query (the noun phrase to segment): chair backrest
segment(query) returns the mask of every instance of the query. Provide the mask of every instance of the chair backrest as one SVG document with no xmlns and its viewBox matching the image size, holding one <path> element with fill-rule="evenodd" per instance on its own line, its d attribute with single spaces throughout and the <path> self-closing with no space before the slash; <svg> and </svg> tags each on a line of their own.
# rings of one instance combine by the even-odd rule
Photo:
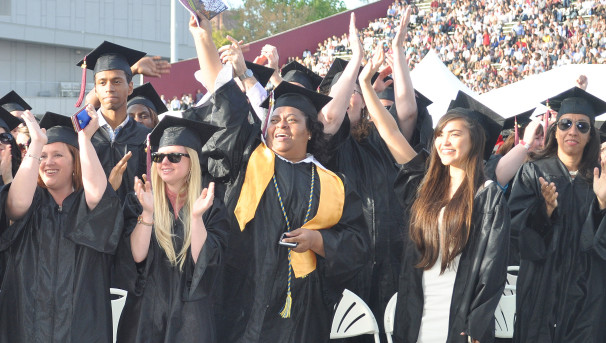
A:
<svg viewBox="0 0 606 343">
<path fill-rule="evenodd" d="M 345 288 L 342 298 L 336 307 L 331 329 L 330 338 L 333 339 L 347 338 L 367 334 L 372 334 L 375 338 L 375 342 L 379 342 L 379 329 L 375 318 L 372 312 L 366 303 L 354 293 Z"/>
<path fill-rule="evenodd" d="M 110 294 L 121 296 L 120 297 L 111 301 L 112 311 L 113 333 L 113 342 L 117 341 L 116 340 L 116 336 L 118 325 L 120 319 L 121 313 L 124 307 L 127 296 L 127 291 L 120 289 L 114 288 L 110 288 Z"/>
<path fill-rule="evenodd" d="M 396 316 L 396 303 L 398 299 L 398 293 L 396 292 L 391 298 L 385 307 L 385 314 L 383 317 L 383 324 L 385 328 L 385 334 L 388 343 L 392 343 L 391 335 L 393 335 L 393 330 L 394 320 Z"/>
<path fill-rule="evenodd" d="M 517 280 L 517 273 L 519 270 L 519 266 L 508 266 L 507 284 L 495 312 L 495 338 L 512 338 L 514 331 L 514 325 L 516 318 L 516 287 L 515 283 Z M 515 272 L 516 274 L 510 274 L 510 272 Z"/>
</svg>

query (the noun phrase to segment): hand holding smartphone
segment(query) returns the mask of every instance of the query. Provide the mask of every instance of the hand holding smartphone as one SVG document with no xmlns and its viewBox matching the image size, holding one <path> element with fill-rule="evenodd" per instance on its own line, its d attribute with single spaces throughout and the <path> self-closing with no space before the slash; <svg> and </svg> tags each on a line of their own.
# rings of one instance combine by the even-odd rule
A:
<svg viewBox="0 0 606 343">
<path fill-rule="evenodd" d="M 89 105 L 85 105 L 85 106 L 78 110 L 75 114 L 71 116 L 72 123 L 74 127 L 74 129 L 78 132 L 85 128 L 89 123 L 91 119 L 87 112 L 87 106 Z"/>
<path fill-rule="evenodd" d="M 290 237 L 286 236 L 286 232 L 281 235 L 281 236 L 278 243 L 281 247 L 282 246 L 290 248 L 294 248 L 298 246 L 298 243 L 294 242 L 284 242 L 283 240 Z"/>
</svg>

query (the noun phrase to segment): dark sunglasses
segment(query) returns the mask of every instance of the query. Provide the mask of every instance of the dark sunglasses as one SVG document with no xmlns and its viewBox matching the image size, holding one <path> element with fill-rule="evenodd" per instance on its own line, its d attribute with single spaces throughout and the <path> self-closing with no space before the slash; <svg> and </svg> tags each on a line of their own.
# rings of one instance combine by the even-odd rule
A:
<svg viewBox="0 0 606 343">
<path fill-rule="evenodd" d="M 578 122 L 574 123 L 577 128 L 577 130 L 581 133 L 585 134 L 586 133 L 590 131 L 591 125 L 589 122 L 583 121 L 576 121 Z M 557 124 L 557 127 L 562 131 L 566 131 L 572 127 L 573 123 L 573 121 L 569 119 L 560 119 Z"/>
<path fill-rule="evenodd" d="M 190 157 L 189 154 L 183 153 L 166 153 L 168 154 L 155 152 L 151 154 L 152 160 L 152 161 L 156 163 L 160 163 L 165 159 L 163 158 L 167 157 L 169 162 L 174 163 L 178 163 L 181 161 L 182 157 Z"/>
<path fill-rule="evenodd" d="M 6 132 L 4 133 L 0 133 L 0 143 L 8 145 L 9 144 L 13 141 L 13 137 L 11 133 L 6 133 Z"/>
</svg>

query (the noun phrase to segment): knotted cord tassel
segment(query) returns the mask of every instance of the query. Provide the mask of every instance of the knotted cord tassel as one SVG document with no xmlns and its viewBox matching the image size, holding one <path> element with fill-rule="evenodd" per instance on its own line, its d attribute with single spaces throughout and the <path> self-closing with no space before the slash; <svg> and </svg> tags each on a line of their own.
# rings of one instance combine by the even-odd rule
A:
<svg viewBox="0 0 606 343">
<path fill-rule="evenodd" d="M 86 55 L 83 60 L 83 64 L 81 66 L 82 69 L 81 86 L 79 97 L 76 104 L 75 103 L 75 107 L 80 107 L 83 101 L 85 95 L 86 81 L 87 66 L 86 61 Z"/>
<path fill-rule="evenodd" d="M 283 308 L 280 313 L 281 317 L 285 319 L 290 318 L 291 316 L 292 299 L 290 291 L 289 293 L 288 291 L 285 304 Z"/>
</svg>

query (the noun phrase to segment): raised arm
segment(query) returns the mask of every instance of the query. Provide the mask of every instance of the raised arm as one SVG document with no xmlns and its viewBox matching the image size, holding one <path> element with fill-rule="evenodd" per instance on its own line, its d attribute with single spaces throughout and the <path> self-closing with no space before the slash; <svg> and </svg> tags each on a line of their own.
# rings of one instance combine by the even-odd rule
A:
<svg viewBox="0 0 606 343">
<path fill-rule="evenodd" d="M 404 44 L 407 34 L 407 28 L 410 21 L 411 8 L 407 7 L 403 15 L 397 32 L 392 43 L 393 54 L 394 56 L 393 66 L 394 88 L 395 102 L 397 113 L 399 126 L 405 138 L 409 140 L 412 138 L 416 124 L 417 118 L 417 107 L 414 90 L 408 66 Z"/>
<path fill-rule="evenodd" d="M 386 144 L 397 163 L 403 164 L 411 160 L 417 154 L 400 131 L 396 122 L 391 115 L 382 104 L 371 83 L 371 79 L 383 62 L 384 58 L 384 51 L 380 45 L 375 50 L 372 58 L 364 68 L 359 77 L 362 91 L 368 111 L 380 135 Z"/>
<path fill-rule="evenodd" d="M 200 26 L 198 26 L 194 17 L 192 16 L 189 22 L 189 30 L 193 37 L 196 48 L 198 60 L 200 66 L 200 70 L 205 71 L 202 74 L 202 82 L 207 91 L 213 93 L 215 90 L 215 81 L 222 68 L 222 65 L 215 45 L 212 39 L 212 27 L 209 20 L 202 16 L 200 16 Z"/>
<path fill-rule="evenodd" d="M 537 133 L 540 123 L 537 121 L 531 121 L 526 127 L 523 140 L 528 146 L 520 144 L 514 147 L 505 155 L 500 159 L 495 170 L 496 178 L 499 185 L 504 186 L 510 182 L 527 158 L 528 152 L 539 149 L 542 143 L 542 137 L 541 132 Z"/>
<path fill-rule="evenodd" d="M 323 107 L 317 118 L 324 124 L 324 133 L 329 134 L 333 134 L 337 132 L 342 123 L 349 105 L 351 96 L 354 90 L 356 78 L 358 77 L 359 67 L 363 57 L 363 48 L 358 36 L 358 32 L 355 25 L 355 14 L 351 12 L 349 31 L 349 40 L 352 51 L 352 57 L 336 84 L 332 87 L 329 95 L 333 98 L 327 105 Z"/>
<path fill-rule="evenodd" d="M 91 142 L 91 138 L 99 128 L 98 116 L 93 106 L 89 104 L 87 107 L 87 112 L 91 119 L 88 125 L 82 130 L 78 134 L 79 151 L 82 171 L 82 179 L 85 197 L 89 210 L 93 210 L 100 201 L 106 189 L 108 183 L 102 166 L 95 150 Z"/>
<path fill-rule="evenodd" d="M 203 218 L 204 213 L 212 206 L 214 199 L 214 191 L 215 185 L 212 181 L 207 188 L 204 188 L 202 192 L 194 204 L 192 209 L 190 222 L 191 228 L 191 252 L 194 263 L 196 263 L 199 255 L 206 241 L 208 234 Z"/>
<path fill-rule="evenodd" d="M 9 219 L 14 221 L 23 217 L 27 212 L 31 206 L 38 179 L 42 150 L 47 141 L 47 137 L 38 124 L 31 112 L 28 110 L 24 112 L 22 117 L 26 124 L 30 134 L 31 142 L 28 149 L 9 189 L 5 210 Z"/>
<path fill-rule="evenodd" d="M 227 36 L 227 38 L 232 44 L 223 46 L 219 48 L 218 52 L 220 55 L 220 59 L 223 64 L 227 64 L 228 62 L 232 65 L 233 71 L 233 76 L 240 78 L 244 75 L 248 68 L 247 68 L 241 47 L 242 41 L 238 41 L 231 37 L 232 36 Z M 240 79 L 243 86 L 245 92 L 254 87 L 258 82 L 254 75 L 244 79 Z"/>
<path fill-rule="evenodd" d="M 151 183 L 147 181 L 146 175 L 143 175 L 143 179 L 147 182 L 143 183 L 140 179 L 135 176 L 134 187 L 136 196 L 143 209 L 142 213 L 139 216 L 137 223 L 130 236 L 131 251 L 134 261 L 137 263 L 144 261 L 147 257 L 149 250 L 153 224 L 154 205 L 154 201 L 151 187 Z"/>
</svg>

